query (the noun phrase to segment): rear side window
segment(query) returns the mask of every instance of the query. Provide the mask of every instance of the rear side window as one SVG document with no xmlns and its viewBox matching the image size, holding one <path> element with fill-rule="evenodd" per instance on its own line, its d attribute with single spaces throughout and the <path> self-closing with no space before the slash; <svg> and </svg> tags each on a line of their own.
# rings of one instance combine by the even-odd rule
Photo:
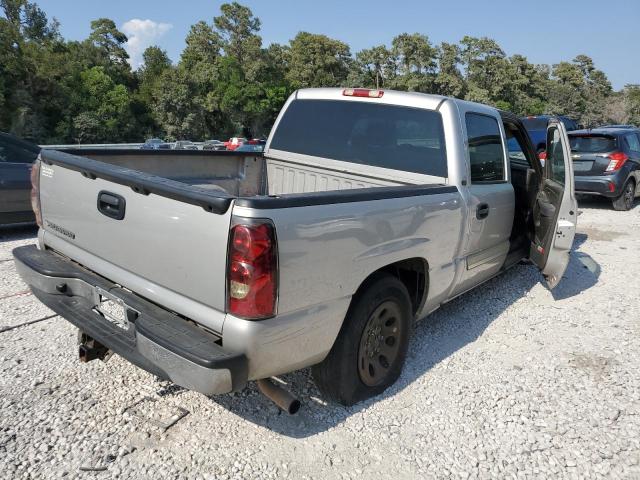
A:
<svg viewBox="0 0 640 480">
<path fill-rule="evenodd" d="M 523 142 L 522 138 L 515 135 L 514 132 L 505 125 L 505 129 L 507 140 L 507 148 L 509 155 L 509 160 L 511 165 L 518 165 L 531 168 L 531 164 L 525 153 L 525 150 L 521 142 Z"/>
<path fill-rule="evenodd" d="M 289 106 L 275 131 L 270 148 L 284 151 L 360 164 L 442 177 L 447 177 L 447 167 L 442 120 L 438 112 L 413 108 L 351 101 L 295 100 Z"/>
<path fill-rule="evenodd" d="M 629 149 L 634 152 L 640 152 L 640 141 L 638 135 L 634 133 L 635 134 L 630 134 L 625 136 L 625 140 Z"/>
<path fill-rule="evenodd" d="M 469 155 L 472 183 L 497 182 L 505 180 L 504 153 L 501 136 L 497 120 L 491 116 L 473 113 L 468 113 L 465 115 L 467 134 Z"/>
<path fill-rule="evenodd" d="M 590 134 L 592 135 L 570 135 L 569 137 L 571 152 L 594 153 L 604 153 L 612 151 L 617 148 L 616 140 L 614 136 Z"/>
</svg>

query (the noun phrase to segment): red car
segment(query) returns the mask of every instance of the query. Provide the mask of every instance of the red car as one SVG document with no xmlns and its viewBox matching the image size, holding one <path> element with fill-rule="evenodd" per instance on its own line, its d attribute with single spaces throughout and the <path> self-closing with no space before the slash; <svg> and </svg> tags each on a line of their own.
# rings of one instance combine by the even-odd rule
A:
<svg viewBox="0 0 640 480">
<path fill-rule="evenodd" d="M 243 137 L 232 137 L 226 142 L 224 142 L 226 149 L 231 151 L 234 150 L 240 146 L 247 141 L 247 139 Z"/>
</svg>

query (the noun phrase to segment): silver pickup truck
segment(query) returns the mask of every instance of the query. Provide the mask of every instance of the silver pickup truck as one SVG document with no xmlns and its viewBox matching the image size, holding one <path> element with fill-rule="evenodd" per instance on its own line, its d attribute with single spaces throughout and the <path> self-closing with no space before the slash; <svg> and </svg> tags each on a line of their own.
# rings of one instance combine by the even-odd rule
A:
<svg viewBox="0 0 640 480">
<path fill-rule="evenodd" d="M 577 220 L 571 158 L 564 126 L 554 120 L 548 125 L 546 162 L 543 166 L 518 118 L 484 105 L 434 95 L 362 89 L 308 89 L 295 92 L 286 103 L 273 128 L 263 155 L 194 151 L 80 151 L 75 154 L 42 150 L 33 179 L 33 203 L 39 225 L 38 245 L 14 249 L 18 271 L 38 299 L 79 328 L 81 360 L 103 358 L 111 350 L 155 375 L 208 395 L 240 390 L 251 380 L 258 380 L 262 390 L 277 397 L 264 379 L 312 365 L 315 382 L 327 398 L 349 405 L 382 392 L 401 375 L 413 322 L 525 258 L 539 266 L 551 289 L 559 282 L 568 263 Z"/>
</svg>

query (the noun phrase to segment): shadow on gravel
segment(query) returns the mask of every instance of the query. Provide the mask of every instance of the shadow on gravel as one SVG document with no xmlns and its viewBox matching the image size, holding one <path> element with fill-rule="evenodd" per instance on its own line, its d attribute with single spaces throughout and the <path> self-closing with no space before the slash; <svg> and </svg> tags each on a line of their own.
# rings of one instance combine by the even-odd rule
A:
<svg viewBox="0 0 640 480">
<path fill-rule="evenodd" d="M 281 412 L 251 384 L 245 391 L 237 394 L 212 397 L 211 401 L 216 403 L 245 420 L 280 434 L 295 438 L 305 438 L 330 429 L 343 422 L 349 417 L 367 408 L 374 403 L 390 399 L 417 380 L 432 368 L 462 348 L 478 339 L 490 324 L 513 304 L 527 294 L 537 284 L 544 281 L 536 266 L 520 264 L 488 282 L 481 287 L 453 300 L 417 324 L 412 336 L 412 340 L 403 373 L 398 382 L 379 396 L 351 407 L 324 403 L 313 382 L 309 369 L 282 376 L 287 388 L 299 398 L 303 405 L 298 415 L 290 416 Z M 588 255 L 578 250 L 588 237 L 584 234 L 577 234 L 570 264 L 563 280 L 552 296 L 556 299 L 564 299 L 576 295 L 596 284 L 600 273 L 600 266 Z"/>
<path fill-rule="evenodd" d="M 569 264 L 561 282 L 552 292 L 554 300 L 561 300 L 575 296 L 597 284 L 601 271 L 600 265 L 589 255 L 580 251 L 581 245 L 588 240 L 588 234 L 584 233 L 576 233 Z"/>
<path fill-rule="evenodd" d="M 20 240 L 33 238 L 37 235 L 38 229 L 37 225 L 34 223 L 18 223 L 20 224 L 4 225 L 0 225 L 0 242 Z"/>
</svg>

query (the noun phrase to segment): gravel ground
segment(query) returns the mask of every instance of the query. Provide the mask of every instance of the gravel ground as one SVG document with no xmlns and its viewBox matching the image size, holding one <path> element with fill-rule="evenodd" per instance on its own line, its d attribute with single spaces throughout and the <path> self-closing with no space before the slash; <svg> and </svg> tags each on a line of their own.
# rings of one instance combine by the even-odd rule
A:
<svg viewBox="0 0 640 480">
<path fill-rule="evenodd" d="M 477 290 L 450 303 L 415 327 L 407 363 L 400 381 L 383 395 L 351 408 L 329 405 L 322 400 L 307 370 L 282 377 L 301 400 L 304 408 L 295 417 L 282 414 L 252 386 L 241 393 L 210 398 L 161 382 L 117 357 L 103 363 L 80 364 L 76 359 L 76 331 L 59 317 L 19 326 L 52 315 L 31 296 L 16 275 L 10 252 L 17 245 L 34 242 L 35 230 L 27 228 L 4 229 L 0 238 L 0 478 L 312 478 L 323 479 L 362 478 L 640 478 L 640 244 L 640 204 L 629 212 L 614 212 L 603 202 L 582 203 L 574 254 L 565 279 L 553 294 L 543 287 L 537 268 L 521 264 Z M 181 415 L 188 413 L 165 431 L 156 424 Z"/>
</svg>

